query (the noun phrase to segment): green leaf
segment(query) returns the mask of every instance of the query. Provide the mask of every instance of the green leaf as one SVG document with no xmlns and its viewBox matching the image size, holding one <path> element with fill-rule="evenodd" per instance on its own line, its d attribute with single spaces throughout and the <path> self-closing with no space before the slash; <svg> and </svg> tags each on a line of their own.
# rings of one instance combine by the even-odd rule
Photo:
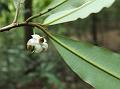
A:
<svg viewBox="0 0 120 89">
<path fill-rule="evenodd" d="M 64 3 L 49 13 L 55 13 L 60 11 L 67 10 L 71 9 L 76 8 L 85 3 L 85 0 L 52 0 L 52 2 L 50 4 L 45 10 L 47 10 L 56 6 L 57 5 L 58 5 L 63 2 L 64 2 Z M 78 4 L 78 2 L 79 2 L 79 3 Z"/>
<path fill-rule="evenodd" d="M 66 10 L 67 9 L 62 9 L 62 11 L 55 13 L 51 15 L 46 18 L 43 24 L 52 25 L 66 22 L 73 21 L 79 18 L 83 18 L 81 19 L 85 18 L 92 13 L 97 13 L 102 9 L 105 7 L 108 7 L 112 5 L 115 0 L 81 0 L 83 2 L 79 2 L 81 1 L 79 0 L 76 1 L 80 1 L 77 3 L 83 3 L 75 6 L 78 6 L 75 8 L 71 7 L 71 10 L 70 8 Z M 72 6 L 74 6 L 73 4 Z"/>
<path fill-rule="evenodd" d="M 85 81 L 90 84 L 97 89 L 120 89 L 120 55 L 116 53 L 110 51 L 104 48 L 96 47 L 98 46 L 93 46 L 93 45 L 82 42 L 76 41 L 60 36 L 56 35 L 52 35 L 51 39 L 53 43 L 64 60 L 75 73 L 79 76 Z"/>
</svg>

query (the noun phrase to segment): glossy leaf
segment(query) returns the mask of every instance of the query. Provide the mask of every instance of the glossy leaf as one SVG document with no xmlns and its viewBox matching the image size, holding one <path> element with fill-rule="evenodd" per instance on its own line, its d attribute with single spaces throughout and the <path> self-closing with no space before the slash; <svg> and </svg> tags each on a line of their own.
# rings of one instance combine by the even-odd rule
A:
<svg viewBox="0 0 120 89">
<path fill-rule="evenodd" d="M 112 5 L 115 0 L 81 0 L 83 2 L 79 2 L 81 1 L 79 0 L 78 4 L 79 3 L 83 3 L 78 5 L 80 6 L 76 5 L 78 6 L 75 8 L 72 7 L 71 9 L 66 9 L 68 10 L 64 9 L 62 11 L 55 13 L 51 15 L 47 18 L 45 19 L 44 24 L 51 25 L 62 23 L 66 22 L 73 21 L 79 18 L 83 18 L 81 19 L 85 18 L 92 13 L 97 13 L 102 9 L 105 7 L 108 7 Z"/>
<path fill-rule="evenodd" d="M 120 54 L 115 53 L 108 50 L 104 48 L 102 48 L 89 44 L 82 42 L 72 40 L 61 36 L 55 35 L 53 35 L 52 40 L 53 43 L 64 60 L 73 71 L 85 81 L 90 84 L 97 89 L 120 89 Z"/>
</svg>

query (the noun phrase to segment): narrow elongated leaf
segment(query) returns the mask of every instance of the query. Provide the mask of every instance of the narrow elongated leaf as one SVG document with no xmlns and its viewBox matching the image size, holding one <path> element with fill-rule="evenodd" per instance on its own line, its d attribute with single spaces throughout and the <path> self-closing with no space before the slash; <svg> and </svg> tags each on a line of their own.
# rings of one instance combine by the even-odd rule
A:
<svg viewBox="0 0 120 89">
<path fill-rule="evenodd" d="M 75 73 L 79 76 L 85 81 L 90 84 L 97 89 L 120 89 L 120 55 L 116 53 L 114 53 L 106 49 L 95 46 L 94 46 L 90 44 L 85 43 L 76 41 L 63 37 L 56 35 L 53 36 L 54 40 L 52 40 L 53 43 L 64 60 Z"/>
<path fill-rule="evenodd" d="M 57 13 L 55 13 L 51 15 L 47 18 L 45 19 L 44 24 L 51 25 L 62 23 L 66 22 L 73 21 L 79 18 L 83 18 L 82 19 L 87 17 L 88 15 L 92 13 L 96 13 L 99 12 L 102 8 L 111 6 L 115 0 L 80 0 L 84 2 L 83 4 L 78 7 L 72 9 L 66 10 L 62 9 L 64 10 Z"/>
</svg>

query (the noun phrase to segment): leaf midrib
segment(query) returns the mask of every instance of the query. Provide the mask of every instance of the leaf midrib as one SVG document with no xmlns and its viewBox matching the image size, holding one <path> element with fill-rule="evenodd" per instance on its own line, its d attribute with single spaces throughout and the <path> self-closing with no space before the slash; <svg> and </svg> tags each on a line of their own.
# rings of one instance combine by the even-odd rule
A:
<svg viewBox="0 0 120 89">
<path fill-rule="evenodd" d="M 65 44 L 63 43 L 55 37 L 53 35 L 52 37 L 53 39 L 51 40 L 53 40 L 63 47 L 67 50 L 71 52 L 75 55 L 79 57 L 86 62 L 97 68 L 111 76 L 119 80 L 120 80 L 120 76 L 115 75 L 115 74 L 108 71 L 101 67 L 97 65 L 91 61 L 87 60 L 79 54 L 73 49 L 69 47 Z"/>
<path fill-rule="evenodd" d="M 69 13 L 58 18 L 52 21 L 51 21 L 45 25 L 50 25 L 52 23 L 56 22 L 56 21 L 61 19 L 67 16 L 68 16 L 73 13 L 78 11 L 80 9 L 90 4 L 95 1 L 97 0 L 91 0 L 93 1 L 89 1 L 84 4 L 81 6 L 77 8 Z"/>
</svg>

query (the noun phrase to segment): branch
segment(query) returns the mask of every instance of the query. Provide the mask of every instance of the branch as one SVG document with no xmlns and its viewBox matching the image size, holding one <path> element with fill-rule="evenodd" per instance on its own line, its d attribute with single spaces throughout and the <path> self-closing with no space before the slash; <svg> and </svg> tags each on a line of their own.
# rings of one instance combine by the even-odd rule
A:
<svg viewBox="0 0 120 89">
<path fill-rule="evenodd" d="M 53 7 L 42 13 L 41 12 L 28 18 L 26 21 L 27 22 L 31 21 L 31 20 L 39 17 L 55 9 L 63 4 L 69 0 L 66 0 L 62 2 L 54 7 Z"/>
<path fill-rule="evenodd" d="M 13 22 L 14 23 L 16 23 L 18 18 L 19 13 L 20 5 L 21 4 L 19 0 L 16 10 L 15 15 Z"/>
<path fill-rule="evenodd" d="M 12 29 L 13 28 L 14 28 L 27 25 L 28 24 L 22 23 L 19 24 L 13 23 L 9 25 L 4 27 L 0 28 L 0 32 L 8 31 Z"/>
<path fill-rule="evenodd" d="M 55 41 L 57 41 L 56 38 L 53 37 L 51 33 L 47 30 L 46 26 L 42 25 L 42 24 L 30 22 L 31 23 L 22 22 L 24 23 L 20 23 L 16 24 L 18 23 L 13 23 L 0 29 L 0 32 L 8 31 L 12 29 L 13 28 L 24 26 L 30 26 L 35 27 L 42 30 L 45 34 Z M 28 30 L 29 30 L 29 29 L 28 28 Z"/>
<path fill-rule="evenodd" d="M 42 25 L 42 24 L 30 22 L 30 23 L 23 22 L 21 23 L 13 23 L 4 27 L 0 28 L 0 32 L 8 31 L 14 28 L 26 26 L 29 26 L 36 27 L 40 29 L 47 29 L 46 26 Z"/>
</svg>

